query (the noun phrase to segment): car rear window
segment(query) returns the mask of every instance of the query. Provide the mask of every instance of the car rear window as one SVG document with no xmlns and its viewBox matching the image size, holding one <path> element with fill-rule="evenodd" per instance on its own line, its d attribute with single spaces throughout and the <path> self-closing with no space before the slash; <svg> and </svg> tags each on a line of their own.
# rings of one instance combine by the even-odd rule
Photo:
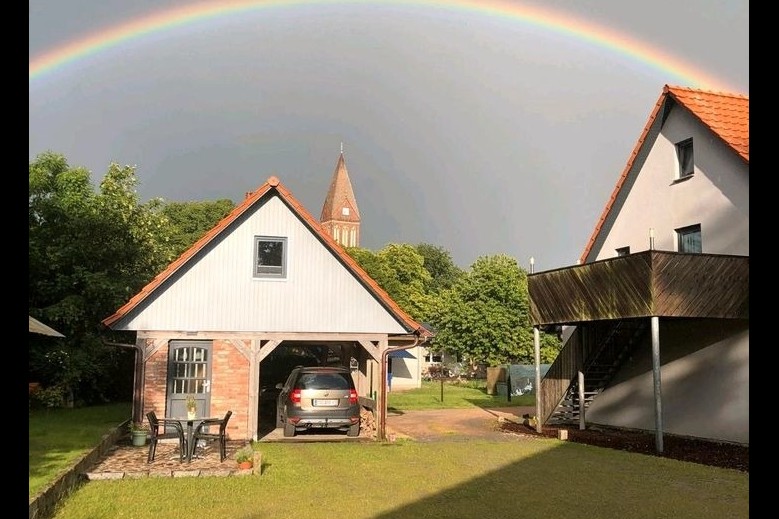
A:
<svg viewBox="0 0 779 519">
<path fill-rule="evenodd" d="M 350 382 L 345 374 L 331 373 L 302 373 L 298 379 L 295 386 L 296 389 L 332 389 L 347 390 L 351 388 Z"/>
</svg>

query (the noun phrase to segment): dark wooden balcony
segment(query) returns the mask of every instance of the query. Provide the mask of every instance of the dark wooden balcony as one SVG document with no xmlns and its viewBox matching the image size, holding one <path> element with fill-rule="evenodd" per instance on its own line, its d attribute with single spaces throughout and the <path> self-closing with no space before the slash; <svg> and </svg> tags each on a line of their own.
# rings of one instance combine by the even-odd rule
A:
<svg viewBox="0 0 779 519">
<path fill-rule="evenodd" d="M 574 324 L 591 321 L 615 320 L 654 316 L 665 317 L 749 319 L 749 256 L 705 254 L 692 254 L 653 250 L 638 253 L 529 275 L 528 285 L 532 325 Z"/>
<path fill-rule="evenodd" d="M 576 325 L 576 331 L 569 338 L 540 384 L 538 416 L 543 424 L 562 411 L 576 417 L 594 396 L 609 383 L 609 377 L 618 370 L 622 361 L 642 334 L 649 333 L 649 317 L 749 319 L 749 258 L 742 256 L 680 253 L 649 250 L 640 253 L 529 275 L 527 279 L 533 326 L 558 325 Z M 567 400 L 577 401 L 577 374 L 581 370 L 585 377 L 585 401 L 566 404 Z"/>
</svg>

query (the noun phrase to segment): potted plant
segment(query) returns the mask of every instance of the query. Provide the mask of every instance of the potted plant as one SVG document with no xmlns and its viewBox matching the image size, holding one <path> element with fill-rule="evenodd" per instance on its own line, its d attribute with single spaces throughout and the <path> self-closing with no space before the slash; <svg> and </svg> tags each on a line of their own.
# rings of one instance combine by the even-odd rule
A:
<svg viewBox="0 0 779 519">
<path fill-rule="evenodd" d="M 240 469 L 250 469 L 253 467 L 254 451 L 250 445 L 246 445 L 237 451 L 235 457 L 236 461 Z"/>
<path fill-rule="evenodd" d="M 134 446 L 144 446 L 146 443 L 148 432 L 148 426 L 142 422 L 132 422 L 130 425 L 130 429 L 132 444 Z"/>
<path fill-rule="evenodd" d="M 187 418 L 191 420 L 195 419 L 196 415 L 196 402 L 195 398 L 193 394 L 189 394 L 186 398 L 186 402 Z"/>
</svg>

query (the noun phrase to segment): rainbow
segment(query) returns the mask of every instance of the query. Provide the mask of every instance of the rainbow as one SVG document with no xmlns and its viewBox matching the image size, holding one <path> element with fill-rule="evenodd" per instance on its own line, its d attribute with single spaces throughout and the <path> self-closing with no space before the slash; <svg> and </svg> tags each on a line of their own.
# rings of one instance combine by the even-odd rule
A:
<svg viewBox="0 0 779 519">
<path fill-rule="evenodd" d="M 224 17 L 241 13 L 271 8 L 284 8 L 294 6 L 361 4 L 384 4 L 437 7 L 443 10 L 457 10 L 504 18 L 531 25 L 598 46 L 661 71 L 685 86 L 718 90 L 736 91 L 725 82 L 655 47 L 612 29 L 555 10 L 525 5 L 510 1 L 482 0 L 304 0 L 222 0 L 195 3 L 150 14 L 94 33 L 32 58 L 29 64 L 29 80 L 33 81 L 59 68 L 127 41 L 141 38 L 152 33 L 161 32 L 211 18 Z"/>
</svg>

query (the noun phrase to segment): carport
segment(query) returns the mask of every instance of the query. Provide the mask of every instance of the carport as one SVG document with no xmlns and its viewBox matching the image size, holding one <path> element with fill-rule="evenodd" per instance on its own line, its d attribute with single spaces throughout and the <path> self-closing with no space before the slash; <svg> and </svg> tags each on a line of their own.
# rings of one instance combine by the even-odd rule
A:
<svg viewBox="0 0 779 519">
<path fill-rule="evenodd" d="M 397 335 L 369 335 L 321 333 L 315 334 L 297 334 L 290 338 L 280 338 L 255 341 L 261 343 L 254 360 L 250 359 L 250 364 L 257 372 L 249 374 L 253 384 L 250 390 L 249 408 L 254 410 L 248 415 L 256 421 L 249 424 L 249 428 L 254 431 L 253 438 L 255 442 L 275 429 L 275 414 L 261 413 L 262 391 L 268 388 L 269 384 L 263 385 L 263 363 L 278 350 L 304 352 L 308 350 L 320 365 L 337 365 L 351 368 L 361 406 L 373 412 L 377 423 L 377 437 L 382 440 L 385 435 L 386 413 L 387 370 L 389 359 L 395 356 L 404 357 L 414 357 L 405 349 L 412 348 L 429 340 L 431 336 L 430 332 L 421 326 L 415 334 Z M 275 383 L 278 374 L 269 374 Z"/>
</svg>

